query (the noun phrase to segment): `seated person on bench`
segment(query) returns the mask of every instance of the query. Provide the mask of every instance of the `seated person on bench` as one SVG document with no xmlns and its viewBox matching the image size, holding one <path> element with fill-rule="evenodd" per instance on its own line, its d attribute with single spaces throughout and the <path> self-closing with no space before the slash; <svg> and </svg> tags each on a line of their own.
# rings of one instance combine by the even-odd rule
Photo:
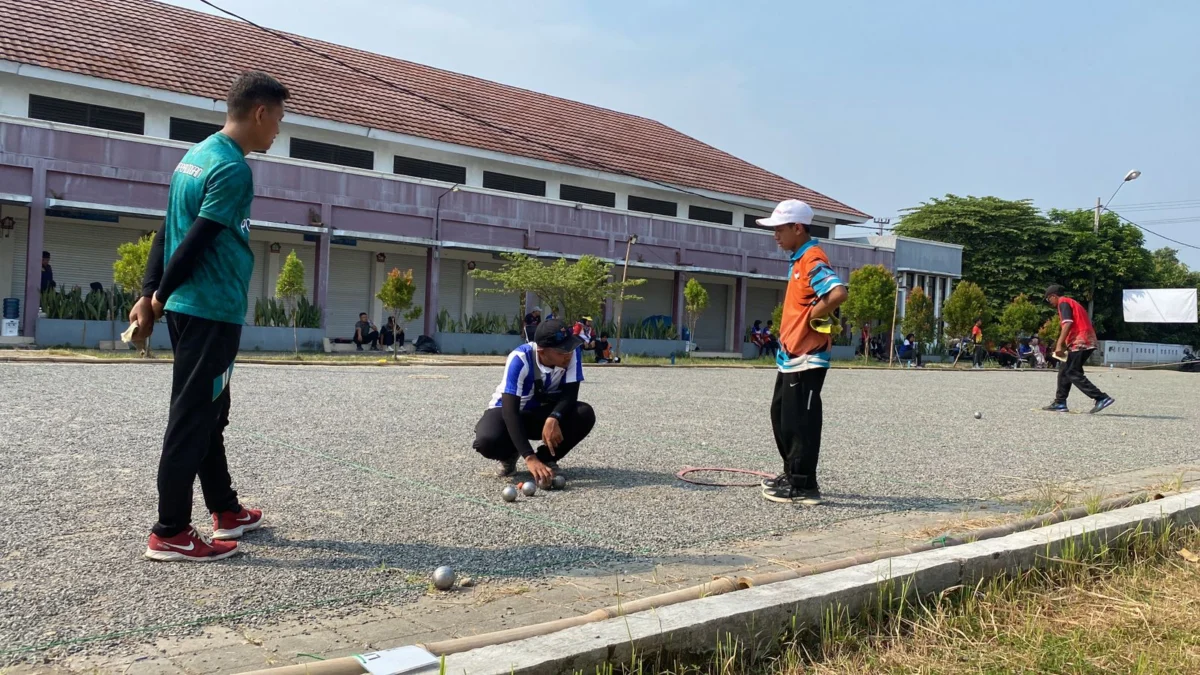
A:
<svg viewBox="0 0 1200 675">
<path fill-rule="evenodd" d="M 378 349 L 379 334 L 368 320 L 368 314 L 364 312 L 359 314 L 359 320 L 355 325 L 354 342 L 358 351 L 362 351 L 363 345 L 368 343 L 372 351 Z"/>
<path fill-rule="evenodd" d="M 596 420 L 592 406 L 578 400 L 579 385 L 583 380 L 581 346 L 583 341 L 559 320 L 549 319 L 537 325 L 533 342 L 521 345 L 509 354 L 502 379 L 475 430 L 476 436 L 473 447 L 482 457 L 500 462 L 499 476 L 506 477 L 515 473 L 518 456 L 524 458 L 526 466 L 537 482 L 549 481 L 558 470 L 558 462 L 591 432 Z M 535 454 L 529 440 L 542 440 Z"/>
<path fill-rule="evenodd" d="M 394 351 L 403 347 L 405 340 L 405 333 L 402 327 L 398 327 L 393 316 L 389 316 L 387 322 L 380 332 L 380 340 L 383 346 L 389 351 Z"/>
</svg>

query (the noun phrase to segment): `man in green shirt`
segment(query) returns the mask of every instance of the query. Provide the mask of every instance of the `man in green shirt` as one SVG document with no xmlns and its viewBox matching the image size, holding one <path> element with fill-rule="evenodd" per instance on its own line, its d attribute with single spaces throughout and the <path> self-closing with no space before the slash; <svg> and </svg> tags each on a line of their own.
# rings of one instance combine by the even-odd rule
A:
<svg viewBox="0 0 1200 675">
<path fill-rule="evenodd" d="M 248 71 L 236 80 L 227 97 L 227 120 L 222 130 L 192 147 L 177 166 L 171 180 L 166 220 L 152 245 L 143 286 L 143 295 L 130 313 L 130 321 L 138 324 L 134 339 L 148 339 L 156 320 L 166 314 L 174 355 L 171 402 L 158 473 L 159 513 L 145 554 L 147 558 L 164 561 L 213 561 L 238 553 L 236 538 L 262 525 L 262 512 L 241 506 L 229 475 L 223 438 L 230 408 L 229 383 L 238 351 L 254 257 L 249 245 L 249 219 L 254 183 L 245 155 L 268 150 L 278 133 L 289 91 L 269 74 Z M 197 475 L 214 524 L 211 540 L 191 526 L 192 487 Z"/>
</svg>

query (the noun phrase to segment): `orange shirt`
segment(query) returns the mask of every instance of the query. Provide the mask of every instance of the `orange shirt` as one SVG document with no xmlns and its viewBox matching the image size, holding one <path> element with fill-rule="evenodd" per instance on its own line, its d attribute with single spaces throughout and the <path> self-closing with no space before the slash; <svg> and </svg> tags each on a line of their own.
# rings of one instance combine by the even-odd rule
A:
<svg viewBox="0 0 1200 675">
<path fill-rule="evenodd" d="M 830 335 L 816 331 L 809 325 L 812 308 L 818 300 L 837 286 L 844 285 L 829 264 L 827 256 L 814 240 L 810 240 L 793 254 L 779 332 L 780 350 L 777 356 L 777 364 L 783 373 L 829 366 L 831 343 Z"/>
</svg>

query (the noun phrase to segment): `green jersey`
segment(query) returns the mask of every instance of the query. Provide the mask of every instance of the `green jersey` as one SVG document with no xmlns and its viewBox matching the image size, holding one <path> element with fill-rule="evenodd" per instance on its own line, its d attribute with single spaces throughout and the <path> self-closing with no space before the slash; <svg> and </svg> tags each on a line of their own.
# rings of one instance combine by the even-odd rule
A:
<svg viewBox="0 0 1200 675">
<path fill-rule="evenodd" d="M 253 193 L 253 176 L 240 147 L 228 136 L 218 132 L 190 149 L 176 168 L 171 181 L 163 244 L 165 266 L 198 217 L 213 221 L 225 226 L 209 248 L 201 255 L 189 279 L 172 292 L 165 306 L 165 310 L 222 322 L 243 324 L 247 308 L 248 289 L 254 265 L 254 256 L 249 244 L 249 216 Z"/>
</svg>

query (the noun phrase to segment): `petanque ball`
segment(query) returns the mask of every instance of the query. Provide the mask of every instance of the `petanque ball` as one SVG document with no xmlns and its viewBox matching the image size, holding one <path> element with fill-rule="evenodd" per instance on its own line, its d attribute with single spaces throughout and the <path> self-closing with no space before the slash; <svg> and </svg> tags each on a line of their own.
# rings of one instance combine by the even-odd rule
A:
<svg viewBox="0 0 1200 675">
<path fill-rule="evenodd" d="M 433 576 L 433 583 L 436 589 L 443 591 L 450 590 L 454 585 L 456 576 L 453 568 L 446 566 L 441 566 L 434 571 Z"/>
<path fill-rule="evenodd" d="M 982 419 L 983 416 L 982 413 L 977 411 L 974 414 L 975 419 Z"/>
<path fill-rule="evenodd" d="M 516 487 L 509 485 L 503 488 L 501 495 L 505 502 L 513 502 L 517 500 L 518 494 Z"/>
<path fill-rule="evenodd" d="M 566 484 L 566 480 L 565 476 L 561 475 L 555 475 L 552 481 L 552 485 L 553 489 L 557 490 L 561 490 L 565 488 Z"/>
<path fill-rule="evenodd" d="M 550 489 L 552 483 L 552 479 L 538 479 L 537 484 L 538 488 L 546 490 Z"/>
<path fill-rule="evenodd" d="M 527 481 L 522 483 L 520 489 L 523 494 L 528 497 L 532 497 L 536 493 L 537 489 L 537 485 L 532 481 Z"/>
</svg>

